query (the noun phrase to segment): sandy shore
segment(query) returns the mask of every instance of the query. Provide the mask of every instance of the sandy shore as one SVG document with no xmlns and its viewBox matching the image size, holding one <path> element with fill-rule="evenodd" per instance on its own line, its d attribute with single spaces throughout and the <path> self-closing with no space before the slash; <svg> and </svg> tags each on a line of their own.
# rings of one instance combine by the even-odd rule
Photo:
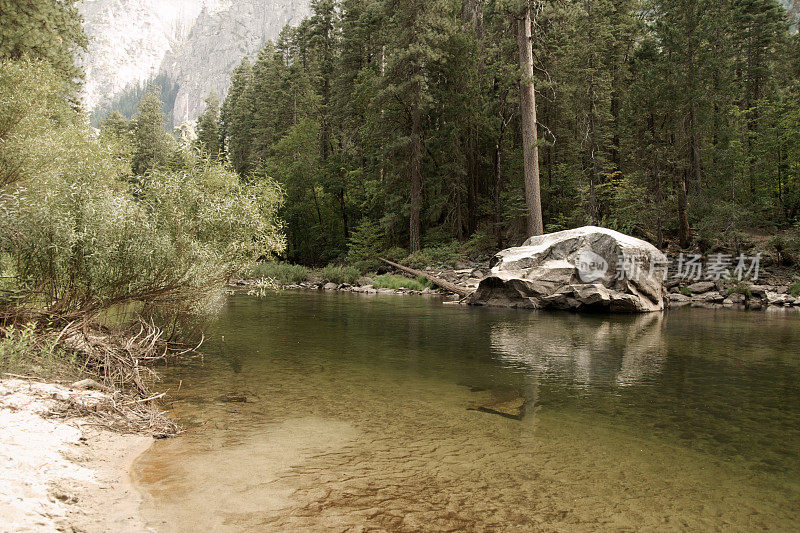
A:
<svg viewBox="0 0 800 533">
<path fill-rule="evenodd" d="M 91 405 L 104 398 L 104 393 L 93 391 L 74 391 L 64 386 L 13 379 L 2 379 L 0 383 L 0 532 L 42 531 L 119 532 L 148 531 L 139 515 L 141 499 L 131 483 L 129 471 L 134 460 L 150 446 L 152 438 L 140 435 L 122 435 L 97 427 L 88 419 L 56 419 L 46 417 L 47 413 L 62 400 L 78 401 Z"/>
</svg>

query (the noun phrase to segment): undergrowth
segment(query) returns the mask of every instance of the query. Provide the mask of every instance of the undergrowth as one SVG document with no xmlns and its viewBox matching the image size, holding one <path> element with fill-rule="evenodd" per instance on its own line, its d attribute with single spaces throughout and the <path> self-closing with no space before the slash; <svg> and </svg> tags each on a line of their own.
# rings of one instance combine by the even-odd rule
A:
<svg viewBox="0 0 800 533">
<path fill-rule="evenodd" d="M 795 298 L 800 297 L 800 281 L 796 281 L 791 285 L 789 289 L 789 293 Z"/>
<path fill-rule="evenodd" d="M 9 326 L 3 330 L 0 339 L 0 372 L 8 374 L 43 377 L 51 379 L 73 379 L 81 375 L 81 369 L 76 354 L 64 348 L 57 338 L 53 338 L 38 331 L 35 322 L 19 326 Z"/>
<path fill-rule="evenodd" d="M 267 279 L 276 281 L 281 284 L 286 285 L 296 285 L 309 280 L 310 276 L 310 272 L 308 268 L 300 265 L 293 265 L 285 263 L 268 262 L 270 263 L 259 263 L 252 267 L 249 274 L 251 279 L 265 280 Z"/>
<path fill-rule="evenodd" d="M 319 271 L 319 276 L 323 282 L 341 284 L 355 284 L 361 276 L 361 271 L 355 267 L 347 266 L 328 265 Z"/>
<path fill-rule="evenodd" d="M 407 289 L 421 291 L 430 287 L 430 283 L 425 277 L 419 277 L 416 279 L 411 279 L 403 276 L 390 274 L 385 274 L 375 278 L 372 284 L 374 288 L 383 288 L 396 290 L 399 289 Z"/>
</svg>

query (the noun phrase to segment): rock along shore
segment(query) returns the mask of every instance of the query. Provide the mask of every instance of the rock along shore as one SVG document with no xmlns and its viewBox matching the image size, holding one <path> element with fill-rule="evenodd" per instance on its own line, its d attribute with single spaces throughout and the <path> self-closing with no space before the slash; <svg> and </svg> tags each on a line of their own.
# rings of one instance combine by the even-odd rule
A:
<svg viewBox="0 0 800 533">
<path fill-rule="evenodd" d="M 781 285 L 782 280 L 766 272 L 758 285 L 748 285 L 749 294 L 733 292 L 737 288 L 738 282 L 720 280 L 715 282 L 709 281 L 694 282 L 675 279 L 671 279 L 664 283 L 665 304 L 667 308 L 676 308 L 689 306 L 707 308 L 723 308 L 757 310 L 764 310 L 768 308 L 800 308 L 800 297 L 795 297 L 790 294 L 790 286 L 786 284 Z M 433 288 L 420 291 L 405 289 L 376 289 L 371 284 L 372 279 L 364 278 L 354 285 L 317 282 L 312 282 L 293 285 L 279 285 L 273 288 L 284 290 L 338 291 L 365 294 L 435 295 L 444 296 L 455 296 L 447 291 Z M 470 290 L 476 290 L 482 280 L 488 276 L 491 272 L 488 262 L 483 263 L 463 263 L 452 267 L 444 266 L 436 268 L 428 267 L 424 271 Z M 230 285 L 235 288 L 252 288 L 258 286 L 259 280 L 239 280 Z"/>
</svg>

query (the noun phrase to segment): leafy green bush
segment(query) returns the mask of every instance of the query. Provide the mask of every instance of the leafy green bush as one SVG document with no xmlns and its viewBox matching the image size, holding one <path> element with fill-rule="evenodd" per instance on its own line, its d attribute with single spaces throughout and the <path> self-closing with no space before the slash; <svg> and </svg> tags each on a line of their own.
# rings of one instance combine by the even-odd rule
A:
<svg viewBox="0 0 800 533">
<path fill-rule="evenodd" d="M 780 264 L 787 266 L 791 266 L 797 264 L 800 257 L 800 237 L 790 234 L 776 236 L 771 239 L 770 244 L 777 254 L 777 259 Z"/>
<path fill-rule="evenodd" d="M 4 265 L 13 265 L 12 278 L 0 304 L 5 317 L 87 317 L 116 305 L 144 301 L 149 309 L 181 309 L 181 313 L 202 310 L 216 286 L 260 257 L 269 256 L 285 248 L 276 213 L 283 198 L 279 187 L 269 180 L 244 185 L 237 175 L 214 163 L 193 158 L 188 169 L 178 172 L 156 171 L 131 179 L 127 161 L 118 157 L 119 152 L 106 137 L 96 137 L 79 114 L 60 102 L 60 86 L 47 65 L 28 62 L 1 62 L 0 67 L 0 136 L 11 148 L 0 150 L 0 253 Z M 16 104 L 23 94 L 24 105 Z"/>
<path fill-rule="evenodd" d="M 363 273 L 371 270 L 375 270 L 381 263 L 377 258 L 380 254 L 382 248 L 383 234 L 379 225 L 375 222 L 364 219 L 357 227 L 350 237 L 348 249 L 347 260 L 350 264 L 356 266 Z"/>
<path fill-rule="evenodd" d="M 343 266 L 329 265 L 320 270 L 319 274 L 322 281 L 339 284 L 355 284 L 361 276 L 361 272 L 357 268 L 349 266 Z"/>
<path fill-rule="evenodd" d="M 47 336 L 40 335 L 34 322 L 18 326 L 10 325 L 5 329 L 4 337 L 0 337 L 0 371 L 30 375 L 41 375 L 52 379 L 58 377 L 71 378 L 80 374 L 80 370 L 76 364 L 77 359 L 74 352 L 67 353 L 63 347 Z"/>
<path fill-rule="evenodd" d="M 457 240 L 449 243 L 425 248 L 408 256 L 404 261 L 406 265 L 417 269 L 429 266 L 454 265 L 458 261 L 463 259 L 463 255 L 458 251 L 459 245 Z"/>
<path fill-rule="evenodd" d="M 684 295 L 685 296 L 692 296 L 692 292 L 686 287 L 682 287 L 680 290 L 680 294 Z"/>
<path fill-rule="evenodd" d="M 382 257 L 388 260 L 395 262 L 400 262 L 409 255 L 408 250 L 400 247 L 394 247 L 389 249 L 382 252 Z"/>
<path fill-rule="evenodd" d="M 751 290 L 748 284 L 743 282 L 739 282 L 736 286 L 728 290 L 728 295 L 737 294 L 741 294 L 747 297 L 751 297 Z"/>
<path fill-rule="evenodd" d="M 487 232 L 478 231 L 465 243 L 461 247 L 462 253 L 468 258 L 476 260 L 482 260 L 493 256 L 497 251 L 497 246 L 496 238 Z"/>
<path fill-rule="evenodd" d="M 396 290 L 403 288 L 413 290 L 421 291 L 430 286 L 430 282 L 426 278 L 422 277 L 415 279 L 411 279 L 399 275 L 387 274 L 376 277 L 373 282 L 373 287 L 378 288 L 384 288 Z"/>
<path fill-rule="evenodd" d="M 276 281 L 284 285 L 294 285 L 302 283 L 308 280 L 310 275 L 309 269 L 300 265 L 293 265 L 286 263 L 269 262 L 267 263 L 258 263 L 250 270 L 249 277 L 252 279 L 267 279 Z"/>
<path fill-rule="evenodd" d="M 800 281 L 796 281 L 791 285 L 789 289 L 789 293 L 794 297 L 800 297 Z"/>
</svg>

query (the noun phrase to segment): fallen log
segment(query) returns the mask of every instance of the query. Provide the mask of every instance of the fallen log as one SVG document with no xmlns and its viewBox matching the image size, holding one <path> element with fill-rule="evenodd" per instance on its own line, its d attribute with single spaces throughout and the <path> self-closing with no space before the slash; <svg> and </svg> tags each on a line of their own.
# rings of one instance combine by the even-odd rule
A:
<svg viewBox="0 0 800 533">
<path fill-rule="evenodd" d="M 432 276 L 428 273 L 410 268 L 380 257 L 378 259 L 387 264 L 406 273 L 419 277 L 424 277 L 439 287 L 462 297 L 466 297 L 472 294 L 472 290 L 466 288 L 447 281 L 443 279 Z"/>
</svg>

